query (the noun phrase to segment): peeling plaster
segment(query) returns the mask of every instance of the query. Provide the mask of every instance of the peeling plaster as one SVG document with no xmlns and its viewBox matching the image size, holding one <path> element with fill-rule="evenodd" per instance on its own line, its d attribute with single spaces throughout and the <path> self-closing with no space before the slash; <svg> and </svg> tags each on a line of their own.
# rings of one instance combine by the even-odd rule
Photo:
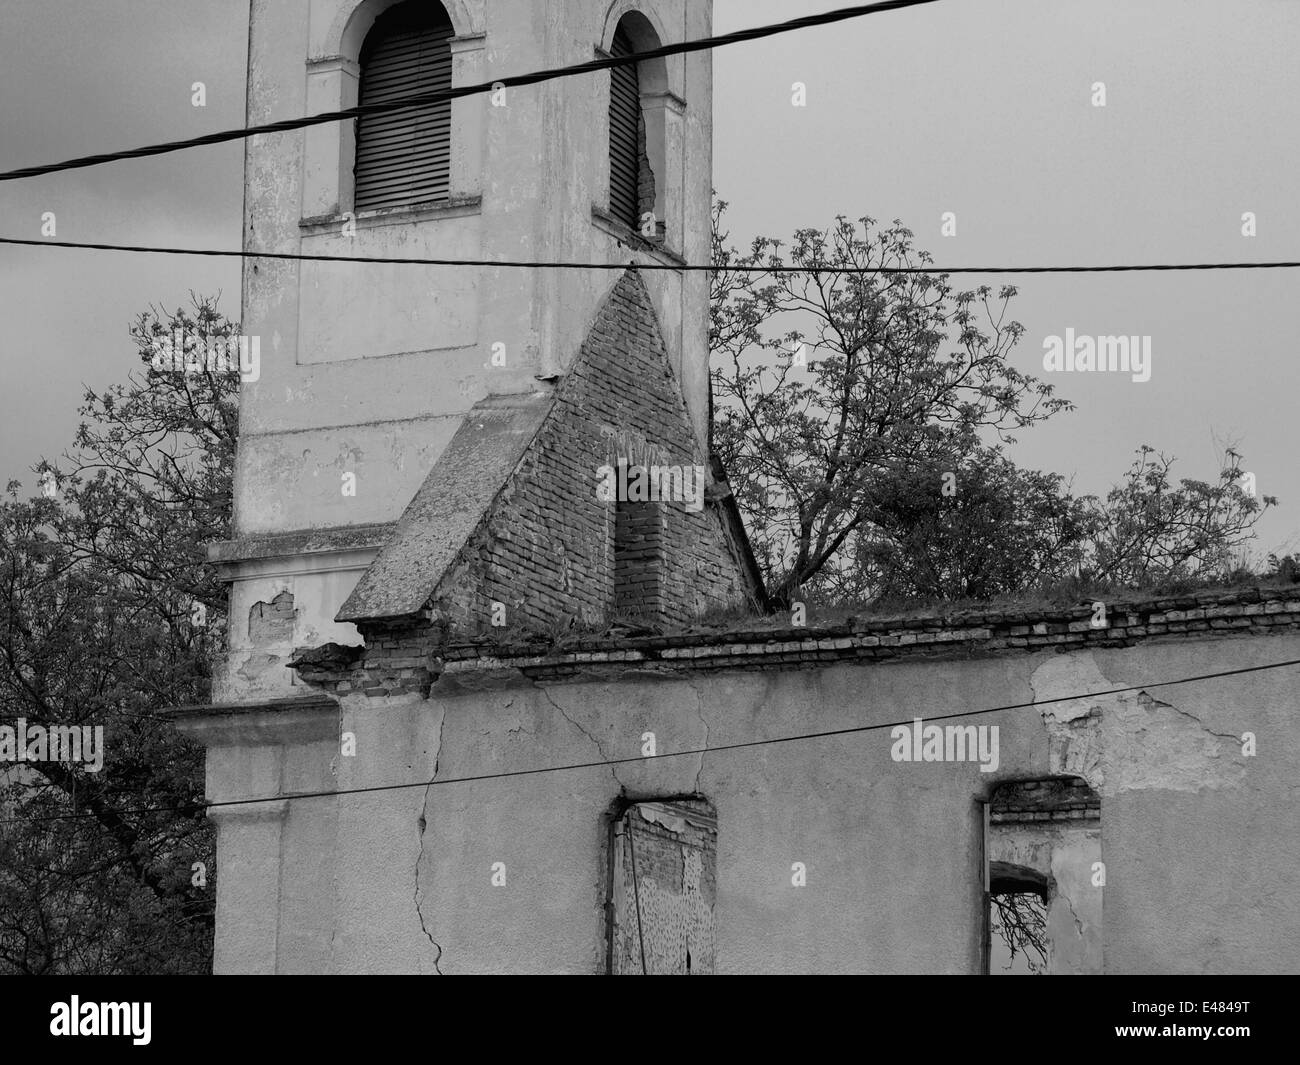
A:
<svg viewBox="0 0 1300 1065">
<path fill-rule="evenodd" d="M 253 653 L 246 657 L 237 672 L 237 676 L 253 684 L 259 681 L 272 667 L 281 662 L 281 657 L 276 655 Z"/>
<path fill-rule="evenodd" d="M 659 825 L 669 832 L 675 835 L 682 835 L 686 830 L 686 819 L 679 816 L 675 817 L 644 803 L 636 807 L 642 818 L 650 823 Z M 682 847 L 682 853 L 684 858 L 686 849 Z"/>
<path fill-rule="evenodd" d="M 264 600 L 253 603 L 248 614 L 248 631 L 250 643 L 258 645 L 292 640 L 294 624 L 298 614 L 293 593 L 284 586 L 268 601 Z"/>
<path fill-rule="evenodd" d="M 1194 714 L 1140 691 L 1070 700 L 1037 708 L 1048 731 L 1050 775 L 1080 775 L 1103 796 L 1140 788 L 1188 791 L 1236 786 L 1244 780 L 1245 765 L 1234 757 L 1241 741 L 1236 735 L 1214 731 Z M 1080 691 L 1098 691 L 1125 686 L 1103 675 L 1092 653 L 1054 656 L 1036 669 L 1030 679 L 1036 702 Z"/>
</svg>

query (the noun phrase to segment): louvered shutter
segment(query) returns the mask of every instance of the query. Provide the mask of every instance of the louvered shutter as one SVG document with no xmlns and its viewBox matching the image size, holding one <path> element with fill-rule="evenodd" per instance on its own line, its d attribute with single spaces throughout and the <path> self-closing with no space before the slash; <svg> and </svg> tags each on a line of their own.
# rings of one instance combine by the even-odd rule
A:
<svg viewBox="0 0 1300 1065">
<path fill-rule="evenodd" d="M 361 116 L 357 121 L 355 169 L 355 210 L 360 211 L 448 199 L 449 190 L 451 138 L 451 102 Z M 384 102 L 407 96 L 450 89 L 452 79 L 451 26 L 437 5 L 407 2 L 380 16 L 367 38 L 361 54 L 360 104 Z"/>
<path fill-rule="evenodd" d="M 641 103 L 637 64 L 628 64 L 611 68 L 610 127 L 610 211 L 615 218 L 634 229 L 639 228 L 640 142 Z M 631 56 L 635 50 L 625 31 L 621 28 L 615 33 L 610 52 L 614 57 Z"/>
</svg>

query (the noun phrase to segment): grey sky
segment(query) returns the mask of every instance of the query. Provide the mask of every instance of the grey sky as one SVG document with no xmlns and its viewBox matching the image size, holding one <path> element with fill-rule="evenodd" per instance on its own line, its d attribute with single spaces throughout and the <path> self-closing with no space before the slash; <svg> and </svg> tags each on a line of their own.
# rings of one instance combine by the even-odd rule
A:
<svg viewBox="0 0 1300 1065">
<path fill-rule="evenodd" d="M 903 220 L 941 266 L 1300 259 L 1300 209 L 1294 198 L 1300 163 L 1300 4 L 1294 0 L 946 0 L 938 4 L 723 49 L 715 57 L 715 179 L 735 241 L 828 224 L 837 213 Z M 1181 476 L 1214 476 L 1213 433 L 1238 439 L 1261 492 L 1282 497 L 1282 506 L 1262 523 L 1259 551 L 1300 547 L 1300 473 L 1295 458 L 1295 326 L 1300 271 L 1007 277 L 1021 287 L 1014 314 L 1028 329 L 1012 360 L 1041 374 L 1043 338 L 1054 333 L 1151 335 L 1152 380 L 1139 384 L 1120 374 L 1054 374 L 1052 381 L 1079 409 L 1022 435 L 1018 461 L 1075 477 L 1076 490 L 1103 492 L 1144 442 L 1178 455 Z M 0 169 L 190 135 L 242 124 L 247 0 L 5 0 L 0 10 Z M 126 322 L 151 301 L 175 307 L 188 293 L 222 291 L 226 313 L 238 314 L 238 263 L 0 247 L 0 367 L 0 475 L 36 482 L 27 471 L 36 458 L 61 452 L 75 428 L 82 380 L 98 388 L 120 378 L 133 363 Z M 0 235 L 38 237 L 42 211 L 55 211 L 60 239 L 237 247 L 240 230 L 242 148 L 227 145 L 0 185 Z M 719 32 L 841 6 L 848 0 L 716 0 Z M 208 107 L 189 104 L 193 81 L 207 83 Z M 1244 211 L 1258 215 L 1258 237 L 1239 235 Z M 939 236 L 944 211 L 957 214 L 958 236 Z M 790 105 L 795 81 L 807 83 L 808 107 Z M 1107 107 L 1091 106 L 1091 85 L 1106 82 Z"/>
</svg>

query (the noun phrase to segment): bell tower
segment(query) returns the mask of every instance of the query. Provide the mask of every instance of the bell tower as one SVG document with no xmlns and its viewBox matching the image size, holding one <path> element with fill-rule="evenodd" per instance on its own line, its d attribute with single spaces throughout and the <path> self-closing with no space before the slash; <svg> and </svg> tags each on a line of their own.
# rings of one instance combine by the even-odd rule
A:
<svg viewBox="0 0 1300 1065">
<path fill-rule="evenodd" d="M 235 490 L 235 539 L 211 550 L 232 588 L 229 658 L 217 668 L 214 701 L 233 704 L 293 696 L 300 681 L 286 664 L 296 647 L 362 643 L 358 630 L 338 613 L 470 413 L 485 403 L 507 405 L 554 393 L 564 383 L 598 312 L 623 275 L 618 269 L 395 265 L 253 259 L 244 262 L 243 332 L 261 338 L 261 378 L 243 385 Z M 706 262 L 710 251 L 712 73 L 710 52 L 639 61 L 626 67 L 250 139 L 246 143 L 243 245 L 246 251 L 341 256 L 666 265 Z M 645 50 L 711 34 L 711 0 L 251 0 L 247 122 L 259 124 Z M 696 443 L 707 448 L 708 275 L 639 271 Z"/>
</svg>

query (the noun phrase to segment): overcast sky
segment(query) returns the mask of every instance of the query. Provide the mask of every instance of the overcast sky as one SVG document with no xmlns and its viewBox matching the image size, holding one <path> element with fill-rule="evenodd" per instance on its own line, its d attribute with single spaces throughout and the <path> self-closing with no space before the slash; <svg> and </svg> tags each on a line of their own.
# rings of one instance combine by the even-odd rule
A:
<svg viewBox="0 0 1300 1065">
<path fill-rule="evenodd" d="M 735 241 L 829 224 L 836 214 L 903 220 L 942 267 L 1300 259 L 1300 0 L 944 0 L 935 4 L 723 49 L 715 57 L 715 186 L 732 205 L 730 225 Z M 1214 477 L 1214 436 L 1237 440 L 1261 493 L 1279 495 L 1283 504 L 1262 523 L 1259 552 L 1300 549 L 1300 464 L 1297 460 L 1296 310 L 1300 307 L 1300 270 L 968 278 L 962 284 L 1017 282 L 1015 316 L 1028 330 L 1011 360 L 1041 375 L 1044 337 L 1055 334 L 1152 336 L 1152 373 L 1144 384 L 1122 374 L 1053 375 L 1050 379 L 1079 409 L 1022 434 L 1017 461 L 1074 477 L 1076 491 L 1105 492 L 1143 442 L 1177 455 L 1182 476 Z M 0 170 L 242 125 L 248 0 L 0 0 Z M 135 365 L 126 324 L 150 302 L 175 308 L 193 291 L 223 294 L 222 308 L 238 316 L 238 262 L 0 247 L 0 367 L 0 475 L 35 484 L 30 465 L 65 448 L 75 429 L 82 382 L 102 389 Z M 240 238 L 242 147 L 233 144 L 0 185 L 0 236 L 37 237 L 43 211 L 56 212 L 59 239 L 236 248 Z M 719 32 L 843 6 L 848 0 L 716 0 Z M 191 107 L 190 85 L 206 82 L 208 107 Z M 957 237 L 940 236 L 941 215 L 957 214 Z M 795 81 L 807 84 L 807 108 L 790 105 Z M 1258 236 L 1240 235 L 1245 211 L 1257 214 Z M 1107 106 L 1092 106 L 1092 85 L 1105 82 Z"/>
</svg>

